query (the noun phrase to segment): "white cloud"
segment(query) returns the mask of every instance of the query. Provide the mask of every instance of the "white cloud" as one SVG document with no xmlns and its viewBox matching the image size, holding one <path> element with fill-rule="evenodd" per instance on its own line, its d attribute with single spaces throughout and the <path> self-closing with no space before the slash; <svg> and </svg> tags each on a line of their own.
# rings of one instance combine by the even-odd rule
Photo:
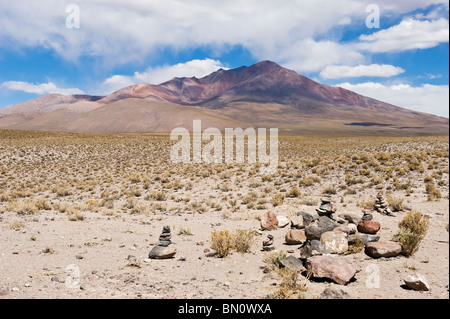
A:
<svg viewBox="0 0 450 319">
<path fill-rule="evenodd" d="M 185 63 L 181 63 L 174 65 L 166 65 L 161 67 L 149 68 L 143 72 L 135 72 L 133 76 L 117 75 L 111 76 L 104 81 L 102 87 L 102 91 L 107 94 L 124 87 L 140 83 L 160 84 L 175 77 L 196 77 L 200 78 L 218 70 L 221 68 L 226 69 L 220 61 L 209 59 L 200 60 L 196 59 Z"/>
<path fill-rule="evenodd" d="M 357 84 L 351 84 L 347 82 L 335 86 L 341 87 L 355 92 L 359 94 L 373 98 L 385 102 L 412 110 L 422 112 L 433 114 L 449 118 L 449 111 L 448 107 L 449 103 L 449 85 L 435 85 L 425 84 L 415 87 L 408 84 L 386 85 L 379 83 L 369 82 Z"/>
<path fill-rule="evenodd" d="M 4 82 L 1 85 L 11 90 L 22 91 L 24 92 L 37 94 L 41 95 L 54 93 L 67 95 L 84 94 L 84 92 L 77 88 L 58 88 L 55 84 L 51 82 L 38 84 L 28 83 L 30 82 L 12 81 Z"/>
<path fill-rule="evenodd" d="M 415 49 L 425 49 L 434 47 L 438 45 L 449 41 L 449 21 L 444 18 L 430 21 L 426 20 L 416 20 L 412 18 L 406 18 L 399 24 L 390 28 L 373 33 L 369 35 L 362 35 L 358 38 L 362 42 L 356 45 L 357 48 L 371 52 L 380 52 L 401 51 Z"/>
<path fill-rule="evenodd" d="M 346 66 L 340 66 L 334 65 L 325 67 L 321 72 L 320 76 L 325 79 L 353 78 L 356 77 L 390 77 L 395 76 L 406 71 L 402 68 L 389 65 L 372 64 L 370 65 Z"/>
</svg>

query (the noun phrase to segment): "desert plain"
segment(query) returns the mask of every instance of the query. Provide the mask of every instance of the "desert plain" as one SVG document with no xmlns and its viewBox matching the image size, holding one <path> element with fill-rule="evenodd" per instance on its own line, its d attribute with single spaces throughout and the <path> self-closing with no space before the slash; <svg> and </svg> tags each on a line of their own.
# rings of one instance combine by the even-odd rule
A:
<svg viewBox="0 0 450 319">
<path fill-rule="evenodd" d="M 0 298 L 11 299 L 37 298 L 50 299 L 58 298 L 239 299 L 288 298 L 299 299 L 318 299 L 326 288 L 335 288 L 354 299 L 449 299 L 449 136 L 402 137 L 279 135 L 279 167 L 274 175 L 261 174 L 259 169 L 266 164 L 174 164 L 170 159 L 171 142 L 168 135 L 146 134 L 82 134 L 0 130 Z M 331 196 L 338 215 L 348 213 L 362 214 L 363 209 L 372 211 L 373 218 L 382 225 L 377 234 L 382 241 L 392 241 L 399 230 L 399 222 L 411 211 L 420 212 L 429 222 L 429 227 L 416 252 L 411 256 L 400 255 L 387 258 L 373 258 L 365 253 L 364 247 L 353 246 L 336 258 L 352 257 L 361 268 L 352 280 L 344 286 L 323 278 L 314 278 L 309 272 L 291 273 L 281 271 L 278 261 L 287 256 L 299 257 L 299 245 L 286 245 L 285 238 L 291 224 L 269 231 L 261 229 L 261 217 L 269 211 L 292 220 L 300 211 L 315 212 L 324 196 Z M 246 250 L 240 253 L 231 247 L 228 256 L 217 256 L 211 234 L 221 231 L 245 234 Z M 164 226 L 170 227 L 176 255 L 169 259 L 149 259 L 149 253 L 156 244 Z M 429 291 L 416 291 L 407 287 L 403 279 L 418 273 L 427 278 L 430 287 Z M 384 215 L 372 209 L 378 193 L 383 193 L 393 211 L 393 216 Z M 274 237 L 274 251 L 262 251 L 262 244 L 270 233 Z M 378 276 L 377 286 L 372 284 L 374 274 Z"/>
</svg>

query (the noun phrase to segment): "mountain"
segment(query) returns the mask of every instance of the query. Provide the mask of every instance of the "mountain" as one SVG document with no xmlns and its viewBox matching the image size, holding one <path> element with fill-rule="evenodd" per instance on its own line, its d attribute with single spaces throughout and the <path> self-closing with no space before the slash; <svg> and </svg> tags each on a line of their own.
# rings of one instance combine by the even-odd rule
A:
<svg viewBox="0 0 450 319">
<path fill-rule="evenodd" d="M 357 94 L 345 89 L 323 85 L 269 61 L 264 61 L 251 66 L 228 70 L 221 69 L 203 78 L 176 78 L 158 85 L 142 83 L 121 89 L 105 97 L 81 95 L 69 96 L 54 94 L 43 96 L 30 101 L 0 110 L 0 128 L 35 130 L 112 133 L 119 132 L 148 132 L 167 133 L 177 126 L 191 129 L 193 119 L 202 119 L 202 128 L 215 127 L 222 129 L 229 127 L 278 127 L 280 131 L 306 133 L 393 135 L 420 135 L 427 134 L 448 135 L 449 119 L 412 111 Z"/>
</svg>

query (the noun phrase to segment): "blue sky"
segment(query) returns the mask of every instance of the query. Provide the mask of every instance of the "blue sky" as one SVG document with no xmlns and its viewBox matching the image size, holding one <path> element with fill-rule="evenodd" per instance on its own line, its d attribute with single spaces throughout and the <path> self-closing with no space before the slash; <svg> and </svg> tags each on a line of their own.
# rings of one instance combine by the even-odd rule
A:
<svg viewBox="0 0 450 319">
<path fill-rule="evenodd" d="M 106 95 L 125 86 L 143 82 L 158 84 L 177 76 L 204 76 L 220 68 L 233 68 L 252 64 L 264 60 L 271 60 L 324 84 L 343 87 L 368 96 L 411 109 L 448 117 L 449 89 L 449 1 L 437 0 L 364 1 L 358 0 L 286 0 L 282 1 L 268 0 L 182 0 L 125 1 L 83 0 L 62 1 L 52 0 L 33 1 L 29 0 L 17 1 L 0 0 L 0 108 L 26 101 L 48 93 Z M 365 21 L 376 22 L 376 12 L 367 7 L 374 3 L 379 10 L 379 28 L 369 28 Z"/>
</svg>

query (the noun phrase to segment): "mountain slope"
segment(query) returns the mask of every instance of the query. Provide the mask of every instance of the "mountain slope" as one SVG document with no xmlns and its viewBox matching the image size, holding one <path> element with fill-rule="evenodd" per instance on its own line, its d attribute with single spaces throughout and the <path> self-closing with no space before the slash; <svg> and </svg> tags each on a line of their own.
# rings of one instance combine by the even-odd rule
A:
<svg viewBox="0 0 450 319">
<path fill-rule="evenodd" d="M 219 70 L 203 78 L 175 78 L 159 85 L 141 84 L 130 86 L 117 91 L 105 97 L 49 95 L 38 98 L 0 111 L 0 128 L 10 128 L 57 131 L 90 132 L 169 132 L 175 127 L 183 127 L 190 128 L 194 119 L 204 120 L 203 127 L 278 127 L 282 131 L 314 133 L 389 134 L 401 135 L 422 134 L 448 134 L 449 120 L 441 117 L 412 111 L 357 94 L 345 89 L 323 85 L 269 61 L 264 61 L 251 66 L 228 70 Z"/>
</svg>

